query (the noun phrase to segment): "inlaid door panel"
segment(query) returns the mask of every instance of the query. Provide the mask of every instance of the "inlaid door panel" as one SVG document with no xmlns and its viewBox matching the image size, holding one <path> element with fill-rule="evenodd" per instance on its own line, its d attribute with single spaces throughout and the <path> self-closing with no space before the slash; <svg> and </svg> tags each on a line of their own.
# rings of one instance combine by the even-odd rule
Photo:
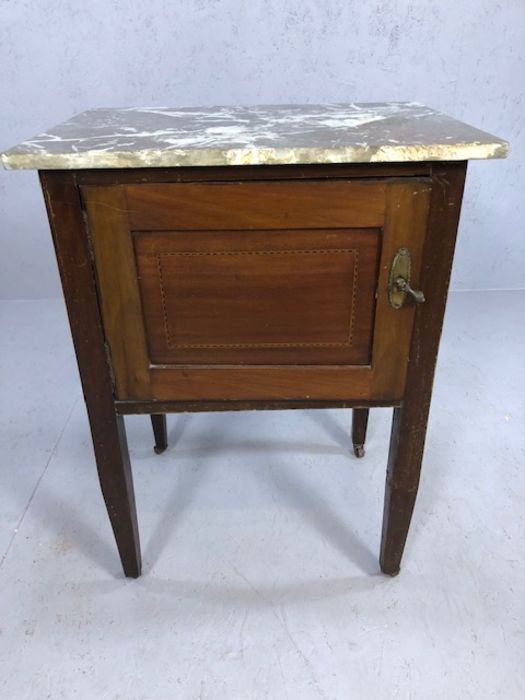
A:
<svg viewBox="0 0 525 700">
<path fill-rule="evenodd" d="M 247 236 L 245 231 L 197 232 L 189 236 L 184 232 L 137 232 L 133 238 L 150 361 L 155 364 L 368 364 L 370 360 L 380 242 L 380 229 L 253 231 Z"/>
<path fill-rule="evenodd" d="M 185 183 L 89 186 L 81 188 L 94 250 L 97 283 L 101 291 L 102 318 L 115 378 L 116 398 L 149 400 L 330 398 L 395 400 L 402 396 L 414 310 L 410 305 L 395 311 L 387 300 L 388 271 L 397 249 L 408 246 L 412 254 L 412 282 L 417 285 L 419 262 L 426 229 L 429 184 L 426 178 L 400 178 L 389 180 L 288 181 L 231 183 Z"/>
</svg>

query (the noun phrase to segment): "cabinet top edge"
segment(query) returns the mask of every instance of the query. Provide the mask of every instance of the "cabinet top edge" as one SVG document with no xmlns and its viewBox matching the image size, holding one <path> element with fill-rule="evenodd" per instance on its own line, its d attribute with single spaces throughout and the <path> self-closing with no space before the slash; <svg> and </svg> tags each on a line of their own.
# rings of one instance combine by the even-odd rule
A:
<svg viewBox="0 0 525 700">
<path fill-rule="evenodd" d="M 2 153 L 1 159 L 5 169 L 61 170 L 206 166 L 414 162 L 504 158 L 509 150 L 507 142 L 416 102 L 309 105 L 290 105 L 101 109 L 88 110 Z"/>
</svg>

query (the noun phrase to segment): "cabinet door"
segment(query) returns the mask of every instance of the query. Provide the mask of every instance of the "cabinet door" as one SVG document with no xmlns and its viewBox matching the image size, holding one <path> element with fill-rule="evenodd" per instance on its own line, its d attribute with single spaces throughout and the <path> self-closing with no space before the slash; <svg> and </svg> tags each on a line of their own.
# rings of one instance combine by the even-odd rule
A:
<svg viewBox="0 0 525 700">
<path fill-rule="evenodd" d="M 116 395 L 119 400 L 272 399 L 367 399 L 396 400 L 402 397 L 414 310 L 411 305 L 395 310 L 388 301 L 389 268 L 399 247 L 408 247 L 412 256 L 412 283 L 417 285 L 428 210 L 429 182 L 424 177 L 369 180 L 304 180 L 85 186 L 82 190 L 91 235 L 104 329 L 113 367 Z"/>
</svg>

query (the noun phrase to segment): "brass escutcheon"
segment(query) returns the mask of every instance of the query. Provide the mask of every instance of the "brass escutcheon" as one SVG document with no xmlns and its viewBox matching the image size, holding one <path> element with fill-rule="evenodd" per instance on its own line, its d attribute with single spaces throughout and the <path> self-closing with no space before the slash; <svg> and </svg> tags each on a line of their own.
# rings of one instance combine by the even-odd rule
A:
<svg viewBox="0 0 525 700">
<path fill-rule="evenodd" d="M 388 290 L 390 304 L 395 309 L 399 309 L 404 306 L 408 297 L 414 304 L 421 304 L 425 302 L 425 297 L 422 291 L 413 289 L 410 285 L 411 277 L 411 256 L 410 252 L 406 247 L 402 247 L 397 252 L 393 259 L 389 275 Z"/>
</svg>

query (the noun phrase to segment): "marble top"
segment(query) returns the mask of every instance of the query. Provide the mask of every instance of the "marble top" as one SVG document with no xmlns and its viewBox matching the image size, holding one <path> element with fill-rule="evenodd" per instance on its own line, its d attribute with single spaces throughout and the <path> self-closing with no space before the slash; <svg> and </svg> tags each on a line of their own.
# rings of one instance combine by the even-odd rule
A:
<svg viewBox="0 0 525 700">
<path fill-rule="evenodd" d="M 502 158 L 507 154 L 508 144 L 504 141 L 415 102 L 383 103 L 209 107 L 203 108 L 130 108 L 89 110 L 3 153 L 0 158 L 7 169 L 69 169 L 326 163 L 393 162 Z"/>
</svg>

